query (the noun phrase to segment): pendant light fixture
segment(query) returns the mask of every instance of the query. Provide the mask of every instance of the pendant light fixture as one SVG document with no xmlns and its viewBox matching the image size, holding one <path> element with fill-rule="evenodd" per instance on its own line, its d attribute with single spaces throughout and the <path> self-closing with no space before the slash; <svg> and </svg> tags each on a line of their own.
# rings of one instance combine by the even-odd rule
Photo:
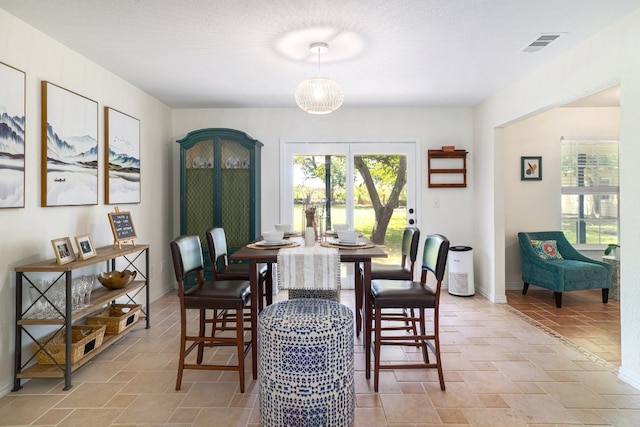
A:
<svg viewBox="0 0 640 427">
<path fill-rule="evenodd" d="M 296 89 L 295 94 L 295 99 L 298 106 L 303 110 L 311 114 L 327 114 L 337 110 L 342 105 L 344 98 L 344 94 L 339 84 L 332 80 L 324 77 L 314 77 L 301 82 Z M 318 60 L 318 74 L 320 74 L 320 55 L 328 51 L 328 46 L 326 43 L 318 42 L 310 45 L 311 52 L 317 54 Z"/>
</svg>

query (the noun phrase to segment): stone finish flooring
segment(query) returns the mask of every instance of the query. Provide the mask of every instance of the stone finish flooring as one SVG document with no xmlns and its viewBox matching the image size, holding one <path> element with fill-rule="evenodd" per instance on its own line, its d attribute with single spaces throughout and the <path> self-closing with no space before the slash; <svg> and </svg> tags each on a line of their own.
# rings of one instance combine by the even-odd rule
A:
<svg viewBox="0 0 640 427">
<path fill-rule="evenodd" d="M 531 288 L 524 296 L 521 291 L 510 290 L 506 292 L 509 305 L 523 314 L 539 323 L 549 331 L 565 338 L 574 344 L 600 358 L 618 367 L 621 361 L 620 304 L 618 300 L 609 299 L 607 304 L 602 304 L 601 290 L 592 290 L 567 292 L 563 294 L 562 309 L 555 308 L 555 300 L 551 291 Z"/>
<path fill-rule="evenodd" d="M 601 359 L 616 350 L 608 341 L 592 348 L 590 341 L 572 342 L 560 335 L 570 329 L 551 331 L 552 323 L 581 325 L 586 334 L 596 326 L 575 312 L 568 297 L 562 312 L 552 309 L 556 316 L 533 321 L 507 304 L 493 304 L 481 296 L 456 297 L 444 292 L 441 299 L 441 334 L 446 391 L 440 391 L 436 370 L 408 370 L 382 371 L 380 378 L 380 393 L 373 393 L 373 381 L 365 379 L 362 340 L 355 341 L 356 379 L 356 426 L 528 426 L 640 426 L 640 391 L 617 380 L 616 365 Z M 139 327 L 73 375 L 73 388 L 64 392 L 62 380 L 30 380 L 17 392 L 10 392 L 0 400 L 0 425 L 5 426 L 259 426 L 258 388 L 250 373 L 250 359 L 248 359 L 246 394 L 239 394 L 237 374 L 228 372 L 185 371 L 182 390 L 175 391 L 179 330 L 178 300 L 175 294 L 169 294 L 151 304 L 152 326 L 149 330 Z M 412 359 L 420 356 L 413 350 L 408 352 L 385 347 L 383 359 Z M 233 351 L 225 347 L 212 356 L 219 360 L 234 358 Z M 342 290 L 342 302 L 353 308 L 353 291 Z M 533 294 L 518 301 L 524 313 L 529 300 L 538 296 Z M 598 323 L 610 318 L 600 310 Z M 517 296 L 509 290 L 510 303 L 515 304 Z M 287 297 L 283 291 L 278 298 Z"/>
</svg>

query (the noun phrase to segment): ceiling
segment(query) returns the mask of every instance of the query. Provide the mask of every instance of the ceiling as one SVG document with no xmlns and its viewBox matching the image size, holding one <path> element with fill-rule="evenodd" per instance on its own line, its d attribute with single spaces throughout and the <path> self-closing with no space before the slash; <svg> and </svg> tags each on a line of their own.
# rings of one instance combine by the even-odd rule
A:
<svg viewBox="0 0 640 427">
<path fill-rule="evenodd" d="M 300 81 L 318 74 L 335 79 L 345 91 L 344 107 L 471 107 L 640 7 L 637 0 L 317 0 L 0 0 L 0 8 L 22 20 L 174 108 L 294 107 L 293 92 Z M 548 33 L 564 35 L 536 54 L 521 51 L 540 35 Z M 309 51 L 309 44 L 319 41 L 329 43 L 329 51 L 319 59 Z"/>
</svg>

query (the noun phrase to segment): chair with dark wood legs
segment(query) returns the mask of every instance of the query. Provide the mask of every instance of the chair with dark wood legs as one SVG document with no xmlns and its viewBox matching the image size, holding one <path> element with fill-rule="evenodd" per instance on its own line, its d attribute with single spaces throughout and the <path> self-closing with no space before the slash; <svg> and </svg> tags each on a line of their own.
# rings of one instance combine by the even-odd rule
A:
<svg viewBox="0 0 640 427">
<path fill-rule="evenodd" d="M 250 265 L 245 263 L 229 263 L 229 256 L 226 235 L 224 228 L 217 227 L 206 230 L 206 237 L 209 256 L 212 266 L 213 276 L 214 280 L 249 280 L 250 276 Z M 265 265 L 260 270 L 258 276 L 260 293 L 258 297 L 260 312 L 264 307 L 265 303 L 269 306 L 272 302 L 272 281 L 267 279 L 267 266 Z"/>
<path fill-rule="evenodd" d="M 420 237 L 420 230 L 416 227 L 406 227 L 403 232 L 401 251 L 401 260 L 399 264 L 387 264 L 371 262 L 371 279 L 408 280 L 413 280 L 414 271 Z M 361 287 L 356 286 L 356 300 L 357 308 L 361 309 L 362 302 Z M 396 316 L 408 316 L 403 309 L 401 312 L 394 311 L 386 314 L 392 317 Z M 411 327 L 415 328 L 415 324 L 410 324 L 405 321 L 405 327 Z M 357 335 L 361 331 L 357 328 Z"/>
<path fill-rule="evenodd" d="M 441 286 L 445 270 L 449 246 L 449 240 L 441 235 L 436 234 L 427 236 L 424 246 L 422 261 L 421 281 L 380 279 L 371 281 L 371 303 L 372 317 L 374 321 L 374 390 L 378 392 L 379 376 L 379 371 L 383 369 L 402 369 L 437 368 L 441 390 L 445 390 L 440 351 L 439 324 L 439 303 Z M 418 347 L 422 349 L 423 363 L 413 363 L 381 364 L 381 345 L 388 345 Z M 404 328 L 396 328 L 387 325 L 393 323 L 393 319 L 383 316 L 383 310 L 391 308 L 409 310 L 410 317 L 399 317 L 394 320 L 401 321 L 418 322 L 419 332 L 408 331 Z M 433 309 L 433 332 L 427 332 L 426 325 L 426 309 Z M 430 273 L 435 276 L 436 283 L 434 288 L 426 282 Z M 430 360 L 429 352 L 433 353 L 435 360 Z M 366 365 L 367 375 L 370 367 Z M 384 317 L 386 324 L 381 323 Z M 399 333 L 399 329 L 403 329 L 403 333 Z M 413 315 L 414 310 L 417 314 Z"/>
<path fill-rule="evenodd" d="M 236 280 L 224 280 L 209 282 L 204 281 L 204 265 L 200 237 L 184 235 L 174 239 L 170 244 L 180 303 L 180 346 L 176 390 L 180 389 L 184 369 L 237 371 L 239 375 L 240 392 L 244 393 L 245 386 L 244 373 L 244 360 L 251 346 L 251 342 L 244 339 L 245 330 L 243 311 L 250 303 L 250 285 L 248 281 Z M 221 346 L 236 346 L 237 361 L 235 365 L 203 363 L 205 347 L 218 347 Z M 222 328 L 216 324 L 223 321 L 235 323 L 234 327 L 224 327 L 228 330 L 235 330 L 233 336 L 216 335 L 212 333 L 207 333 L 206 328 L 208 324 L 218 331 Z M 199 311 L 197 334 L 192 331 L 187 323 L 190 309 Z M 226 319 L 222 320 L 216 315 L 221 309 L 234 312 L 234 320 Z M 187 361 L 187 356 L 197 348 L 197 356 L 195 362 Z M 189 285 L 190 281 L 195 275 L 195 283 Z M 208 310 L 213 312 L 212 317 L 207 317 Z"/>
</svg>

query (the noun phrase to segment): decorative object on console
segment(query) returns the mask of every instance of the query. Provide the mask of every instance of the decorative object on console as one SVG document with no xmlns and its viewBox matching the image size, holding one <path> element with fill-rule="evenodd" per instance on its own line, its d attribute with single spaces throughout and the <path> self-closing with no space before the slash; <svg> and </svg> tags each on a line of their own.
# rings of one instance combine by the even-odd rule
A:
<svg viewBox="0 0 640 427">
<path fill-rule="evenodd" d="M 105 165 L 105 204 L 141 203 L 140 182 L 140 120 L 111 108 L 105 106 L 105 156 L 108 160 Z"/>
<path fill-rule="evenodd" d="M 327 114 L 339 109 L 344 100 L 344 94 L 339 84 L 332 80 L 327 78 L 318 76 L 306 80 L 299 84 L 295 92 L 295 98 L 297 106 L 309 114 Z M 328 43 L 319 42 L 310 44 L 310 51 L 318 56 L 318 75 L 320 75 L 320 55 L 328 51 Z"/>
<path fill-rule="evenodd" d="M 41 174 L 42 187 L 41 202 L 42 207 L 54 206 L 96 205 L 98 201 L 98 107 L 97 102 L 46 81 L 42 81 L 42 118 L 41 141 L 42 145 Z"/>
<path fill-rule="evenodd" d="M 105 287 L 109 289 L 120 289 L 125 287 L 135 279 L 137 272 L 129 270 L 122 271 L 118 271 L 104 272 L 98 275 L 98 281 Z"/>
<path fill-rule="evenodd" d="M 92 238 L 90 234 L 83 235 L 77 236 L 75 238 L 76 244 L 78 248 L 78 255 L 81 260 L 85 260 L 96 256 L 96 253 Z"/>
<path fill-rule="evenodd" d="M 130 212 L 121 212 L 117 206 L 113 212 L 108 214 L 110 224 L 114 238 L 114 245 L 121 247 L 122 243 L 129 241 L 135 246 L 135 240 L 137 237 Z"/>
<path fill-rule="evenodd" d="M 54 251 L 56 259 L 58 265 L 62 265 L 73 261 L 76 259 L 71 242 L 70 237 L 63 237 L 51 241 Z"/>
<path fill-rule="evenodd" d="M 532 157 L 530 156 L 521 156 L 521 181 L 534 180 L 542 180 L 542 158 L 539 156 Z"/>
<path fill-rule="evenodd" d="M 17 208 L 24 207 L 25 175 L 25 118 L 26 114 L 25 99 L 25 73 L 0 61 L 0 127 L 8 129 L 7 134 L 0 134 L 0 178 L 0 208 Z"/>
</svg>

